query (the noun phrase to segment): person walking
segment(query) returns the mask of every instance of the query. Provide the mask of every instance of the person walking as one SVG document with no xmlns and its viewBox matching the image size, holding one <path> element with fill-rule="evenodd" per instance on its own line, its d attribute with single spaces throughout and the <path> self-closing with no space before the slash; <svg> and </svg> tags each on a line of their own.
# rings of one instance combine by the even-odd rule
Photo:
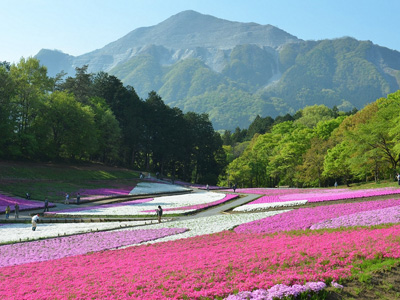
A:
<svg viewBox="0 0 400 300">
<path fill-rule="evenodd" d="M 206 190 L 209 191 L 209 185 L 207 183 L 206 187 Z"/>
<path fill-rule="evenodd" d="M 157 215 L 158 219 L 158 222 L 161 223 L 161 219 L 163 212 L 163 210 L 161 206 L 159 205 L 157 209 L 156 210 Z"/>
<path fill-rule="evenodd" d="M 8 219 L 9 219 L 9 215 L 11 210 L 10 211 L 10 207 L 8 204 L 5 210 L 5 218 Z"/>
<path fill-rule="evenodd" d="M 19 217 L 19 205 L 17 202 L 14 207 L 15 217 L 15 219 L 18 219 Z"/>
<path fill-rule="evenodd" d="M 396 177 L 398 181 L 398 185 L 400 185 L 400 174 L 398 173 L 397 173 Z"/>
<path fill-rule="evenodd" d="M 37 226 L 37 222 L 39 221 L 39 214 L 38 214 L 32 217 L 32 231 L 35 231 Z"/>
<path fill-rule="evenodd" d="M 47 197 L 45 198 L 44 207 L 44 212 L 47 212 L 45 211 L 49 212 L 49 203 Z"/>
<path fill-rule="evenodd" d="M 66 193 L 65 198 L 65 204 L 69 204 L 69 195 L 70 194 Z"/>
<path fill-rule="evenodd" d="M 233 186 L 233 190 L 235 193 L 237 186 L 236 182 Z"/>
<path fill-rule="evenodd" d="M 80 197 L 81 197 L 79 192 L 78 194 L 77 192 L 77 204 L 80 204 Z"/>
</svg>

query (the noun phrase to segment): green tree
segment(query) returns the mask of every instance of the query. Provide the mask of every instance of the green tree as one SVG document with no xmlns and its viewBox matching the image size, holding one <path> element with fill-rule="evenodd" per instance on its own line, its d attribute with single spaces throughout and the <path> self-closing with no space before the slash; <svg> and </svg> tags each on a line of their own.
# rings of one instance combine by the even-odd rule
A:
<svg viewBox="0 0 400 300">
<path fill-rule="evenodd" d="M 43 148 L 50 158 L 59 158 L 88 159 L 97 149 L 96 130 L 93 110 L 88 106 L 83 106 L 80 102 L 76 101 L 73 95 L 63 92 L 53 92 L 47 99 L 42 107 L 41 114 L 37 121 L 37 126 L 41 128 L 40 133 L 47 129 L 47 135 L 40 137 L 44 143 Z"/>
<path fill-rule="evenodd" d="M 349 185 L 349 182 L 352 176 L 349 164 L 349 158 L 350 156 L 349 149 L 346 144 L 346 142 L 341 142 L 343 143 L 337 144 L 334 148 L 328 149 L 327 154 L 324 161 L 324 170 L 322 174 L 324 176 L 334 178 L 335 180 L 342 179 L 346 185 Z"/>
<path fill-rule="evenodd" d="M 96 133 L 96 137 L 98 146 L 98 151 L 94 154 L 96 159 L 97 160 L 106 163 L 114 163 L 119 161 L 119 156 L 121 144 L 121 130 L 119 124 L 110 108 L 108 106 L 103 98 L 94 97 L 90 99 L 92 109 L 94 113 L 94 118 L 97 135 Z"/>
<path fill-rule="evenodd" d="M 11 112 L 11 100 L 15 93 L 15 89 L 16 87 L 10 75 L 10 64 L 4 62 L 0 64 L 0 124 L 0 157 L 4 157 L 12 153 L 12 144 L 14 132 L 14 124 L 10 118 Z"/>
<path fill-rule="evenodd" d="M 16 125 L 14 130 L 16 134 L 16 139 L 15 144 L 18 145 L 18 149 L 21 155 L 26 157 L 30 157 L 34 156 L 38 148 L 33 126 L 36 117 L 41 113 L 39 109 L 41 103 L 48 92 L 53 88 L 53 80 L 47 76 L 47 71 L 46 67 L 40 65 L 38 60 L 33 58 L 26 59 L 22 58 L 17 65 L 11 65 L 10 70 L 10 75 L 12 80 L 15 84 L 15 92 L 11 100 L 12 111 L 10 116 L 12 120 Z"/>
<path fill-rule="evenodd" d="M 146 115 L 144 109 L 145 104 L 139 97 L 133 88 L 129 86 L 125 87 L 121 81 L 117 77 L 110 75 L 104 72 L 100 72 L 95 76 L 94 81 L 93 92 L 96 97 L 103 98 L 111 109 L 117 120 L 121 129 L 122 139 L 121 154 L 122 162 L 128 165 L 132 165 L 136 164 L 139 167 L 143 167 L 143 163 L 141 161 L 141 153 L 146 152 L 145 137 L 146 137 L 145 124 Z M 152 118 L 150 114 L 149 118 Z"/>
<path fill-rule="evenodd" d="M 58 87 L 58 89 L 72 93 L 75 95 L 76 100 L 86 105 L 90 104 L 88 99 L 94 95 L 93 90 L 94 89 L 93 84 L 93 80 L 94 74 L 88 72 L 88 65 L 83 65 L 85 66 L 75 68 L 76 72 L 75 77 L 69 77 L 62 83 Z"/>
</svg>

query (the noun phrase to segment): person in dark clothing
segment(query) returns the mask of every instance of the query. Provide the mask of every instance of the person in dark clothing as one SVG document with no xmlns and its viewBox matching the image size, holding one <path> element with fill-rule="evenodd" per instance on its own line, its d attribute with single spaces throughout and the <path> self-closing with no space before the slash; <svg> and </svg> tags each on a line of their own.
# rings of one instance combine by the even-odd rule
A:
<svg viewBox="0 0 400 300">
<path fill-rule="evenodd" d="M 47 212 L 45 211 L 49 212 L 49 203 L 47 198 L 45 198 L 44 207 L 44 212 Z"/>
<path fill-rule="evenodd" d="M 158 222 L 161 223 L 161 219 L 163 212 L 162 208 L 163 207 L 159 206 L 158 207 L 156 210 L 157 215 L 158 219 Z"/>
</svg>

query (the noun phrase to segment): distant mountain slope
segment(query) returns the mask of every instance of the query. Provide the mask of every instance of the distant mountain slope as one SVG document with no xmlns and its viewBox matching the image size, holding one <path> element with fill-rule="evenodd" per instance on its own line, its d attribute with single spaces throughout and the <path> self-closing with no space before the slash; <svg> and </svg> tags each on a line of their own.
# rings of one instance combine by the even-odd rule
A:
<svg viewBox="0 0 400 300">
<path fill-rule="evenodd" d="M 209 114 L 215 129 L 233 129 L 238 126 L 247 127 L 258 114 L 262 116 L 292 113 L 306 105 L 324 104 L 330 107 L 337 105 L 344 109 L 359 108 L 400 88 L 400 53 L 365 41 L 358 41 L 352 38 L 317 41 L 303 41 L 273 26 L 228 21 L 191 11 L 184 11 L 154 26 L 134 30 L 120 39 L 92 52 L 75 57 L 57 51 L 41 50 L 36 57 L 47 67 L 51 76 L 63 70 L 74 76 L 74 68 L 87 64 L 91 72 L 105 71 L 118 77 L 127 85 L 133 86 L 140 96 L 145 98 L 150 90 L 156 90 L 167 104 L 179 107 L 185 111 L 205 112 Z"/>
</svg>

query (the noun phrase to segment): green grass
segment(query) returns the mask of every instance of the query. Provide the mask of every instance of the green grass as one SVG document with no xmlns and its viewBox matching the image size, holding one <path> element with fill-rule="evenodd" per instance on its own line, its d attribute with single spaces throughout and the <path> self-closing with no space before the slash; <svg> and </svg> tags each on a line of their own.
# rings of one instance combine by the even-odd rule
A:
<svg viewBox="0 0 400 300">
<path fill-rule="evenodd" d="M 383 188 L 392 187 L 390 188 L 396 187 L 400 187 L 398 184 L 398 182 L 393 180 L 381 180 L 383 181 L 376 182 L 372 181 L 370 182 L 366 182 L 350 184 L 350 189 L 366 189 Z M 341 188 L 346 188 L 346 186 L 338 186 Z"/>
<path fill-rule="evenodd" d="M 140 175 L 137 171 L 121 168 L 105 166 L 98 164 L 70 165 L 64 164 L 51 164 L 11 162 L 0 162 L 0 191 L 9 194 L 23 198 L 28 191 L 31 195 L 32 199 L 37 200 L 43 200 L 47 197 L 50 201 L 57 202 L 63 201 L 65 193 L 67 192 L 73 195 L 80 189 L 115 188 L 126 186 L 134 188 Z"/>
</svg>

